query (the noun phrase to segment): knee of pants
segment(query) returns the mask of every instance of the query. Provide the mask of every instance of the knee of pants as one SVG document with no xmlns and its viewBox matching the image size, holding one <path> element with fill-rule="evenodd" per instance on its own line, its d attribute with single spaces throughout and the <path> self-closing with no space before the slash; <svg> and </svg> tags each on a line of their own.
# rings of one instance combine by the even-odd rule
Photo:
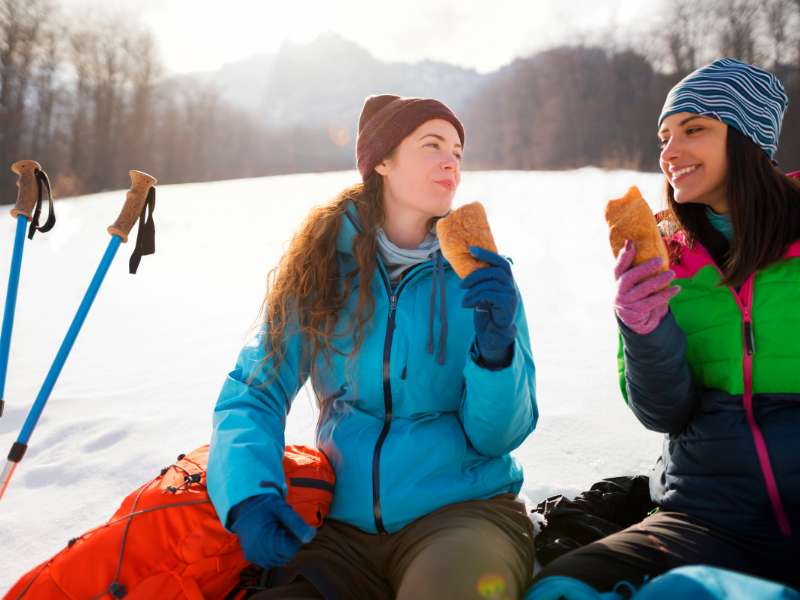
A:
<svg viewBox="0 0 800 600">
<path fill-rule="evenodd" d="M 526 556 L 507 539 L 497 535 L 484 535 L 455 531 L 442 534 L 425 545 L 410 561 L 402 574 L 397 589 L 397 600 L 417 600 L 438 599 L 515 600 L 521 596 L 531 579 L 532 565 L 532 552 Z"/>
</svg>

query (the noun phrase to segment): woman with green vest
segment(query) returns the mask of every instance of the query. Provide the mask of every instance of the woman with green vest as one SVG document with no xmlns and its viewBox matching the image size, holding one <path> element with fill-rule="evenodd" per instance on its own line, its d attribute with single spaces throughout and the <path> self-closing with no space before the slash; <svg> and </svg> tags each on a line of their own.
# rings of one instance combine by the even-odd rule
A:
<svg viewBox="0 0 800 600">
<path fill-rule="evenodd" d="M 671 256 L 670 270 L 663 272 L 660 257 L 632 267 L 636 249 L 630 242 L 619 255 L 615 273 L 618 285 L 615 307 L 621 334 L 620 377 L 628 405 L 646 428 L 666 434 L 663 453 L 651 475 L 651 494 L 660 508 L 640 523 L 561 557 L 541 572 L 536 579 L 559 575 L 577 578 L 604 592 L 623 579 L 636 584 L 680 565 L 708 564 L 800 586 L 800 525 L 800 184 L 777 169 L 773 160 L 788 99 L 781 83 L 772 73 L 732 59 L 721 59 L 688 75 L 671 90 L 659 118 L 660 166 L 665 176 L 668 207 L 660 223 Z"/>
</svg>

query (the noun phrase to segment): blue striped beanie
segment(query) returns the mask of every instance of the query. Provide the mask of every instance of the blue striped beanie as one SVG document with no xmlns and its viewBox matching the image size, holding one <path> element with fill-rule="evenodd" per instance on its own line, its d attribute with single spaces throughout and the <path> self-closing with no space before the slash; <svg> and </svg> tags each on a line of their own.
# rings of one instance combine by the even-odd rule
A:
<svg viewBox="0 0 800 600">
<path fill-rule="evenodd" d="M 781 82 L 775 75 L 758 67 L 730 58 L 722 58 L 692 72 L 674 86 L 668 94 L 658 121 L 659 128 L 665 118 L 678 112 L 687 112 L 715 118 L 738 130 L 758 145 L 772 160 L 777 150 L 783 116 L 788 104 L 788 98 Z"/>
</svg>

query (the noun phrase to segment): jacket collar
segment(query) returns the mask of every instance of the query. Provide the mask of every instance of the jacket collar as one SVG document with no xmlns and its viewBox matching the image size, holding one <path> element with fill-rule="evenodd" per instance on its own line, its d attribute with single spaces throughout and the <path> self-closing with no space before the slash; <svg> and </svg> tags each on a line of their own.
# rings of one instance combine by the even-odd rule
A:
<svg viewBox="0 0 800 600">
<path fill-rule="evenodd" d="M 432 260 L 433 268 L 431 272 L 432 280 L 428 316 L 428 337 L 426 349 L 429 354 L 436 352 L 435 360 L 440 365 L 445 363 L 447 355 L 446 347 L 447 343 L 448 323 L 446 304 L 446 289 L 444 276 L 445 270 L 449 265 L 442 255 L 441 250 L 437 250 Z M 355 237 L 363 228 L 359 220 L 355 206 L 351 201 L 342 218 L 336 244 L 337 250 L 351 257 L 353 256 L 353 242 Z M 440 328 L 438 342 L 438 349 L 435 349 L 434 340 L 434 320 L 437 292 L 439 297 L 439 308 Z M 377 260 L 381 260 L 378 255 Z"/>
<path fill-rule="evenodd" d="M 696 241 L 689 247 L 684 231 L 680 231 L 665 239 L 670 253 L 670 266 L 676 273 L 677 278 L 691 277 L 702 268 L 709 265 L 717 267 L 710 253 L 701 243 Z M 789 247 L 782 259 L 800 258 L 800 240 L 796 240 Z"/>
<path fill-rule="evenodd" d="M 342 218 L 339 233 L 337 238 L 336 247 L 338 251 L 348 255 L 353 255 L 353 243 L 357 234 L 364 229 L 359 219 L 355 205 L 350 202 Z M 442 254 L 440 257 L 441 263 L 444 268 L 451 267 L 449 262 Z"/>
</svg>

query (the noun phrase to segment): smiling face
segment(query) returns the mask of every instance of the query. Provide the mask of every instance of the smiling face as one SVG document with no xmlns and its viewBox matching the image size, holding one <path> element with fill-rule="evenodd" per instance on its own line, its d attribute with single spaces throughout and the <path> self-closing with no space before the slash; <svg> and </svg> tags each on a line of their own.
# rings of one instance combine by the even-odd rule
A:
<svg viewBox="0 0 800 600">
<path fill-rule="evenodd" d="M 450 210 L 461 176 L 462 145 L 456 128 L 448 121 L 441 119 L 433 119 L 422 124 L 404 139 L 375 169 L 383 178 L 384 201 L 387 214 L 405 213 L 414 215 L 416 220 L 427 221 L 432 218 L 444 216 Z"/>
<path fill-rule="evenodd" d="M 727 175 L 727 154 L 726 147 L 728 126 L 717 119 L 686 112 L 672 114 L 664 119 L 657 135 L 661 146 L 660 167 L 673 189 L 675 201 L 681 204 L 688 203 L 698 203 L 710 206 L 715 212 L 722 213 L 728 212 L 727 196 L 725 186 Z"/>
</svg>

